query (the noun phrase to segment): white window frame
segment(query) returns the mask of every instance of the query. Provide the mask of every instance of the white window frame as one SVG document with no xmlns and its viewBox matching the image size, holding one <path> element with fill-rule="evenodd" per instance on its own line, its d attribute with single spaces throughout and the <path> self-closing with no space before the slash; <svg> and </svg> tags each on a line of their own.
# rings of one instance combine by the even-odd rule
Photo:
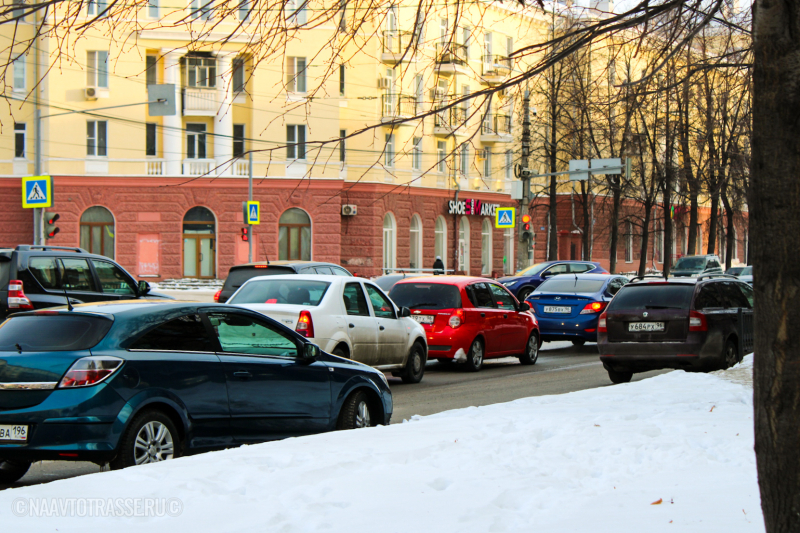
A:
<svg viewBox="0 0 800 533">
<path fill-rule="evenodd" d="M 492 271 L 492 232 L 491 225 L 488 218 L 484 218 L 481 227 L 481 245 L 482 275 L 487 276 L 491 275 Z"/>
<path fill-rule="evenodd" d="M 186 138 L 186 159 L 208 159 L 208 134 L 206 124 L 202 123 L 186 123 Z M 194 144 L 195 157 L 190 157 L 189 152 L 189 144 Z M 196 126 L 202 126 L 202 130 L 189 130 L 189 125 Z M 201 145 L 204 157 L 200 157 L 201 150 L 200 149 Z"/>
<path fill-rule="evenodd" d="M 27 159 L 27 123 L 14 123 L 14 159 Z M 22 138 L 22 153 L 20 156 L 17 152 L 17 146 L 20 135 Z"/>
<path fill-rule="evenodd" d="M 237 16 L 240 21 L 248 21 L 251 7 L 253 0 L 240 0 L 237 9 Z"/>
<path fill-rule="evenodd" d="M 247 80 L 246 71 L 246 60 L 244 56 L 237 56 L 232 60 L 231 65 L 232 70 L 231 75 L 232 90 L 236 94 L 246 91 L 246 84 Z"/>
<path fill-rule="evenodd" d="M 145 157 L 157 157 L 158 151 L 158 123 L 147 122 L 146 125 L 146 136 Z M 147 152 L 147 137 L 150 129 L 153 129 L 154 134 L 153 137 L 153 152 L 155 153 L 149 154 Z"/>
<path fill-rule="evenodd" d="M 413 137 L 412 158 L 412 169 L 416 171 L 421 171 L 422 161 L 422 137 Z"/>
<path fill-rule="evenodd" d="M 194 18 L 198 18 L 202 20 L 208 20 L 212 18 L 212 14 L 214 9 L 213 0 L 192 0 L 190 7 L 191 14 Z"/>
<path fill-rule="evenodd" d="M 186 83 L 187 87 L 197 88 L 206 89 L 216 88 L 217 68 L 216 59 L 208 57 L 189 56 L 185 58 L 186 74 Z M 194 81 L 192 81 L 192 71 L 194 74 Z"/>
<path fill-rule="evenodd" d="M 291 24 L 299 26 L 307 23 L 307 13 L 306 8 L 307 4 L 307 0 L 287 0 L 286 4 L 286 20 Z"/>
<path fill-rule="evenodd" d="M 148 0 L 147 9 L 147 14 L 149 18 L 158 19 L 160 15 L 159 14 L 159 0 Z"/>
<path fill-rule="evenodd" d="M 447 266 L 447 239 L 448 227 L 446 219 L 441 215 L 437 217 L 435 224 L 434 241 L 434 255 L 441 257 L 446 270 Z"/>
<path fill-rule="evenodd" d="M 301 94 L 305 94 L 307 90 L 307 70 L 308 66 L 306 57 L 287 57 L 287 75 L 286 80 L 287 88 L 287 92 Z"/>
<path fill-rule="evenodd" d="M 87 13 L 90 15 L 97 15 L 101 13 L 106 9 L 107 5 L 107 0 L 88 0 L 87 9 Z"/>
<path fill-rule="evenodd" d="M 394 215 L 388 211 L 384 217 L 383 226 L 383 270 L 385 274 L 396 268 L 396 223 Z M 387 220 L 389 224 L 387 228 Z"/>
<path fill-rule="evenodd" d="M 287 126 L 287 160 L 295 160 L 302 161 L 306 159 L 306 125 L 291 125 L 291 124 Z"/>
<path fill-rule="evenodd" d="M 493 63 L 492 53 L 493 47 L 493 34 L 490 32 L 485 32 L 484 35 L 483 55 L 483 59 L 484 63 L 489 64 Z"/>
<path fill-rule="evenodd" d="M 389 168 L 393 168 L 395 164 L 395 138 L 394 134 L 385 134 L 384 166 Z"/>
<path fill-rule="evenodd" d="M 437 141 L 437 161 L 436 168 L 438 173 L 444 174 L 446 171 L 446 163 L 445 159 L 446 151 L 446 141 Z"/>
<path fill-rule="evenodd" d="M 339 129 L 339 136 L 340 139 L 339 144 L 339 162 L 344 164 L 346 160 L 346 140 L 347 132 L 343 129 Z"/>
<path fill-rule="evenodd" d="M 484 148 L 483 174 L 484 178 L 490 178 L 492 173 L 492 153 L 490 148 Z"/>
<path fill-rule="evenodd" d="M 26 90 L 27 84 L 27 68 L 25 56 L 20 55 L 13 63 L 13 92 L 21 92 Z"/>
<path fill-rule="evenodd" d="M 87 157 L 108 157 L 108 121 L 92 120 L 87 122 Z M 103 142 L 101 143 L 101 137 Z"/>
<path fill-rule="evenodd" d="M 461 145 L 460 156 L 460 172 L 464 177 L 468 177 L 469 163 L 469 146 L 465 143 Z"/>
<path fill-rule="evenodd" d="M 108 53 L 107 51 L 87 51 L 87 87 L 109 89 Z M 105 65 L 105 69 L 101 68 L 100 65 Z"/>
<path fill-rule="evenodd" d="M 421 218 L 418 214 L 415 214 L 411 217 L 409 229 L 409 269 L 419 269 L 423 268 L 422 262 L 423 260 L 423 249 L 422 245 L 423 239 L 423 226 Z"/>
</svg>

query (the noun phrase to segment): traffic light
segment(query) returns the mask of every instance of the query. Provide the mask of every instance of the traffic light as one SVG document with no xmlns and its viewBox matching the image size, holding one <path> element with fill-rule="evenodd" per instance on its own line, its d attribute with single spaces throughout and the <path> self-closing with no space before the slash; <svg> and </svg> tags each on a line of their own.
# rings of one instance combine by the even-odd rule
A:
<svg viewBox="0 0 800 533">
<path fill-rule="evenodd" d="M 250 227 L 242 227 L 241 230 L 241 239 L 246 242 L 249 241 L 249 235 L 250 235 L 249 231 Z"/>
<path fill-rule="evenodd" d="M 45 226 L 44 231 L 46 239 L 52 239 L 60 232 L 59 228 L 54 225 L 59 219 L 61 215 L 54 213 L 45 213 Z"/>
<path fill-rule="evenodd" d="M 532 238 L 531 227 L 531 216 L 526 214 L 521 217 L 520 233 L 520 237 L 524 240 Z"/>
</svg>

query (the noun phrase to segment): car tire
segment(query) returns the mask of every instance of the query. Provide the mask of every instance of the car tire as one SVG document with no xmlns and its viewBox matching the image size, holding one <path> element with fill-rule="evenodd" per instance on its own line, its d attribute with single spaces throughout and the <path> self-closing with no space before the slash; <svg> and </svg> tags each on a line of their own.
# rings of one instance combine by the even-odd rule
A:
<svg viewBox="0 0 800 533">
<path fill-rule="evenodd" d="M 538 334 L 534 331 L 531 334 L 527 342 L 524 353 L 519 358 L 521 364 L 526 365 L 534 365 L 538 359 L 539 353 L 539 348 L 541 344 Z"/>
<path fill-rule="evenodd" d="M 739 361 L 739 357 L 737 344 L 730 338 L 726 343 L 724 349 L 722 353 L 722 369 L 727 369 L 732 367 L 736 365 Z"/>
<path fill-rule="evenodd" d="M 616 371 L 608 369 L 608 375 L 611 381 L 615 384 L 627 383 L 631 381 L 634 372 L 628 371 Z"/>
<path fill-rule="evenodd" d="M 341 347 L 337 346 L 332 352 L 332 354 L 342 358 L 349 359 L 348 355 L 347 354 Z"/>
<path fill-rule="evenodd" d="M 337 422 L 337 430 L 344 430 L 355 429 L 372 426 L 372 415 L 370 405 L 367 394 L 363 391 L 357 391 L 349 396 L 344 403 Z"/>
<path fill-rule="evenodd" d="M 115 470 L 137 465 L 164 461 L 180 457 L 182 448 L 179 434 L 172 420 L 164 413 L 158 410 L 146 410 L 136 416 L 125 431 L 120 441 L 119 452 L 117 456 L 110 464 L 111 468 Z"/>
<path fill-rule="evenodd" d="M 424 348 L 420 342 L 415 342 L 411 348 L 406 366 L 401 376 L 402 381 L 405 383 L 418 383 L 421 381 L 425 371 L 425 365 L 427 359 Z"/>
<path fill-rule="evenodd" d="M 23 461 L 0 460 L 0 484 L 10 484 L 15 482 L 22 478 L 28 471 L 32 463 Z"/>
<path fill-rule="evenodd" d="M 519 290 L 517 294 L 519 295 L 517 297 L 520 302 L 524 302 L 529 295 L 533 292 L 534 288 L 530 287 L 524 287 Z"/>
<path fill-rule="evenodd" d="M 574 339 L 571 341 L 574 346 L 579 347 L 585 345 L 586 341 L 585 339 Z"/>
<path fill-rule="evenodd" d="M 467 355 L 466 362 L 466 366 L 469 371 L 475 372 L 480 371 L 483 365 L 485 349 L 483 341 L 479 338 L 476 338 L 473 342 Z"/>
</svg>

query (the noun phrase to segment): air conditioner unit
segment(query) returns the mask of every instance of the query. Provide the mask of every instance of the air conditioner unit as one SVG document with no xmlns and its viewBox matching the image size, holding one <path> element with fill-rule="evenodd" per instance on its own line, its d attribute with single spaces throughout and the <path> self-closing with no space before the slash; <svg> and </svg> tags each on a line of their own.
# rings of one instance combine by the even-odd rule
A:
<svg viewBox="0 0 800 533">
<path fill-rule="evenodd" d="M 392 81 L 390 78 L 386 77 L 380 77 L 378 80 L 378 87 L 381 89 L 388 89 L 392 87 Z"/>
<path fill-rule="evenodd" d="M 342 209 L 341 214 L 344 216 L 355 216 L 357 213 L 357 205 L 351 204 L 344 204 L 343 206 L 342 204 Z"/>
<path fill-rule="evenodd" d="M 87 87 L 89 88 L 85 88 L 84 94 L 85 96 L 85 100 L 92 101 L 98 100 L 97 99 L 97 89 L 93 87 Z"/>
</svg>

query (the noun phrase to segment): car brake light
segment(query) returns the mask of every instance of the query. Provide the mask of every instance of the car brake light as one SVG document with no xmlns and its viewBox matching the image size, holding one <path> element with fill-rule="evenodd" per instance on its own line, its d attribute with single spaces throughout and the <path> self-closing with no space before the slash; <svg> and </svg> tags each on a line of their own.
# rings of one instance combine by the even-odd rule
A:
<svg viewBox="0 0 800 533">
<path fill-rule="evenodd" d="M 601 312 L 606 307 L 607 303 L 605 302 L 594 302 L 587 304 L 584 308 L 579 314 L 592 314 Z"/>
<path fill-rule="evenodd" d="M 314 330 L 313 321 L 310 312 L 306 310 L 302 310 L 300 314 L 296 327 L 296 332 L 308 338 L 314 338 Z"/>
<path fill-rule="evenodd" d="M 708 327 L 707 320 L 704 314 L 700 313 L 696 311 L 690 311 L 689 324 L 689 331 L 697 331 L 699 332 L 708 331 Z"/>
<path fill-rule="evenodd" d="M 222 290 L 219 290 L 214 294 L 213 299 L 215 303 L 219 303 L 219 301 Z"/>
<path fill-rule="evenodd" d="M 456 309 L 454 314 L 450 316 L 448 324 L 451 328 L 455 329 L 459 327 L 464 323 L 465 317 L 463 308 L 458 308 L 460 309 Z"/>
<path fill-rule="evenodd" d="M 58 385 L 59 388 L 70 388 L 90 386 L 95 385 L 103 381 L 121 367 L 124 360 L 116 357 L 108 356 L 92 356 L 82 358 L 78 360 L 71 366 Z"/>
<path fill-rule="evenodd" d="M 23 291 L 23 282 L 20 280 L 10 280 L 8 284 L 8 297 L 7 301 L 9 309 L 33 309 L 34 307 L 30 300 L 26 296 Z"/>
<path fill-rule="evenodd" d="M 606 312 L 603 312 L 600 316 L 598 320 L 598 324 L 597 331 L 600 333 L 607 333 L 607 317 Z"/>
</svg>

